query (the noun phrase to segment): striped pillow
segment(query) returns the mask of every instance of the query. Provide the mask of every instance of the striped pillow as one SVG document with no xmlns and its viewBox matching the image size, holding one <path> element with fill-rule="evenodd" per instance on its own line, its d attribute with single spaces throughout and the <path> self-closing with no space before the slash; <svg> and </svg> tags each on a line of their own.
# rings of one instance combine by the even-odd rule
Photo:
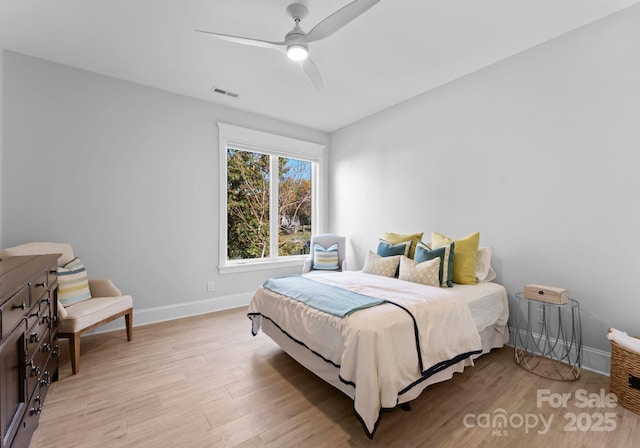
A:
<svg viewBox="0 0 640 448">
<path fill-rule="evenodd" d="M 313 250 L 314 252 L 313 269 L 318 270 L 339 270 L 338 249 L 338 243 L 334 244 L 328 248 L 325 248 L 315 242 Z"/>
<path fill-rule="evenodd" d="M 58 299 L 61 304 L 66 307 L 71 305 L 91 298 L 86 270 L 80 259 L 76 257 L 64 265 L 57 268 L 59 289 L 58 294 Z"/>
</svg>

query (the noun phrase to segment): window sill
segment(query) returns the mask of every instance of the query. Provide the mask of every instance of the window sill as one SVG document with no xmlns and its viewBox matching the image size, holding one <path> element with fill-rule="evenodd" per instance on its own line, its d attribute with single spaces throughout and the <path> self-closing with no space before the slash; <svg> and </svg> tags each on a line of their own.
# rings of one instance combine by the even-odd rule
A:
<svg viewBox="0 0 640 448">
<path fill-rule="evenodd" d="M 239 262 L 218 267 L 219 273 L 224 274 L 255 271 L 295 267 L 302 267 L 304 263 L 309 257 L 308 255 L 284 260 L 253 261 Z"/>
</svg>

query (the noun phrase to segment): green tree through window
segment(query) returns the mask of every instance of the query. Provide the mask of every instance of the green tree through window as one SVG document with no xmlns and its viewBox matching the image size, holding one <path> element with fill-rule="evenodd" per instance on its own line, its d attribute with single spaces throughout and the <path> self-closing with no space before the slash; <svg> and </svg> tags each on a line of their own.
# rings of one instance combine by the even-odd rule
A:
<svg viewBox="0 0 640 448">
<path fill-rule="evenodd" d="M 270 161 L 268 155 L 227 148 L 227 211 L 228 259 L 264 258 L 269 256 L 269 212 L 270 198 L 269 175 Z"/>
<path fill-rule="evenodd" d="M 286 256 L 306 253 L 311 233 L 312 209 L 312 162 L 227 147 L 227 260 L 271 258 L 271 220 L 277 219 L 278 227 L 277 256 Z M 277 217 L 271 216 L 272 199 L 272 191 L 277 191 Z M 277 173 L 270 173 L 272 169 L 277 169 Z"/>
<path fill-rule="evenodd" d="M 312 187 L 311 182 L 311 163 L 294 159 L 278 158 L 279 173 L 278 196 L 280 226 L 279 230 L 278 255 L 283 256 L 305 253 L 311 234 Z"/>
</svg>

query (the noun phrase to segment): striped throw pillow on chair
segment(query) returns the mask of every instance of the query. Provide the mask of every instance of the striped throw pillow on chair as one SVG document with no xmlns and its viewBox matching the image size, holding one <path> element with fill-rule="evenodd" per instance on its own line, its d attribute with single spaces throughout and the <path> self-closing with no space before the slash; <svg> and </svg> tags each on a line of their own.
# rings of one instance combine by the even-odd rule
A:
<svg viewBox="0 0 640 448">
<path fill-rule="evenodd" d="M 315 243 L 313 250 L 313 270 L 339 270 L 338 249 L 338 243 L 336 243 L 327 248 L 325 248 L 319 244 Z"/>
<path fill-rule="evenodd" d="M 88 277 L 84 266 L 80 259 L 76 257 L 64 265 L 57 268 L 59 289 L 58 294 L 58 299 L 61 304 L 66 307 L 71 305 L 91 298 L 88 282 Z"/>
</svg>

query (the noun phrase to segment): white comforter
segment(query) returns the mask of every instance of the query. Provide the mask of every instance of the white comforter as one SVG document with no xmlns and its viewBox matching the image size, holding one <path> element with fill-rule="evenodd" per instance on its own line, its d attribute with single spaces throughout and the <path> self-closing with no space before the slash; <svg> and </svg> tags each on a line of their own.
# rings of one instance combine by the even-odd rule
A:
<svg viewBox="0 0 640 448">
<path fill-rule="evenodd" d="M 354 312 L 343 319 L 307 306 L 300 302 L 261 288 L 255 294 L 249 306 L 249 313 L 253 321 L 253 334 L 258 333 L 263 318 L 268 318 L 292 338 L 303 343 L 319 356 L 339 367 L 342 381 L 355 384 L 354 407 L 370 436 L 375 430 L 382 408 L 395 408 L 403 391 L 422 378 L 431 367 L 469 353 L 482 351 L 478 330 L 484 323 L 475 321 L 461 291 L 472 291 L 458 288 L 437 288 L 359 272 L 350 271 L 338 273 L 308 273 L 307 277 L 320 282 L 337 286 L 362 294 L 395 302 L 410 311 L 417 323 L 422 367 L 421 372 L 413 320 L 406 311 L 392 304 L 385 304 Z"/>
</svg>

